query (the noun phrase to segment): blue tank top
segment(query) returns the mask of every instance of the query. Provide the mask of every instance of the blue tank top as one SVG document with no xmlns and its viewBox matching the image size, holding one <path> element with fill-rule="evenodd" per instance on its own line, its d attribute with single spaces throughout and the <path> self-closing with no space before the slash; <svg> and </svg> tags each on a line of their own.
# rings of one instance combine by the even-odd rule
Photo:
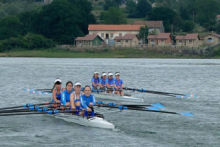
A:
<svg viewBox="0 0 220 147">
<path fill-rule="evenodd" d="M 99 78 L 95 78 L 93 77 L 91 81 L 93 83 L 94 82 L 96 84 L 100 83 L 100 79 Z M 95 87 L 93 85 L 92 83 L 92 87 Z"/>
<path fill-rule="evenodd" d="M 100 82 L 102 86 L 106 86 L 107 80 L 108 79 L 103 79 L 101 78 Z"/>
<path fill-rule="evenodd" d="M 107 79 L 108 84 L 111 86 L 115 85 L 114 84 L 114 80 L 115 82 L 114 77 L 113 79 L 109 80 L 111 79 Z"/>
<path fill-rule="evenodd" d="M 66 105 L 67 102 L 70 102 L 70 96 L 73 91 L 72 91 L 68 93 L 67 90 L 65 90 L 62 92 L 61 99 L 61 103 L 64 105 Z"/>
<path fill-rule="evenodd" d="M 121 88 L 123 83 L 123 81 L 119 79 L 120 80 L 115 80 L 115 83 L 116 87 Z"/>
<path fill-rule="evenodd" d="M 61 100 L 61 93 L 58 94 L 57 92 L 56 95 L 57 100 Z"/>
</svg>

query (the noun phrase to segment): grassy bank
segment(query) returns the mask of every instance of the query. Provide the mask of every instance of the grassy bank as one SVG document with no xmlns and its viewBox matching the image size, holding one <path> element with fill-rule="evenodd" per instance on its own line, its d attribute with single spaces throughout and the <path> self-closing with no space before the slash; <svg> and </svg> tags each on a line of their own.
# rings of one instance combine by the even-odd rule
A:
<svg viewBox="0 0 220 147">
<path fill-rule="evenodd" d="M 37 50 L 14 50 L 0 53 L 0 57 L 39 57 L 58 58 L 204 58 L 196 55 L 173 55 L 158 53 L 151 51 L 138 50 L 130 49 L 120 49 L 112 50 L 92 51 L 84 51 L 86 52 L 80 51 L 72 51 L 57 49 L 41 49 Z M 215 58 L 220 58 L 220 56 L 218 57 Z"/>
</svg>

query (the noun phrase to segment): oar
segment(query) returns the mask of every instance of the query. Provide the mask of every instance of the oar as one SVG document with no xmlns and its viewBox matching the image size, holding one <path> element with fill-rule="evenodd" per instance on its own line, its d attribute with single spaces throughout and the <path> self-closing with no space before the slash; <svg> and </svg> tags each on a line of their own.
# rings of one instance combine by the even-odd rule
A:
<svg viewBox="0 0 220 147">
<path fill-rule="evenodd" d="M 116 108 L 122 110 L 134 110 L 139 111 L 154 112 L 161 113 L 174 114 L 188 116 L 193 116 L 193 114 L 189 112 L 182 112 L 178 113 L 178 112 L 162 111 L 158 108 L 154 107 L 151 108 L 149 107 L 145 109 L 138 108 L 134 108 L 121 105 L 119 105 L 119 106 L 113 103 L 108 103 L 110 104 L 100 104 L 96 106 L 101 107 Z"/>
<path fill-rule="evenodd" d="M 135 91 L 146 93 L 156 94 L 160 95 L 164 95 L 178 98 L 187 98 L 192 97 L 193 98 L 194 97 L 195 99 L 196 95 L 194 94 L 185 94 L 175 93 L 163 92 L 150 90 L 142 89 L 128 88 L 126 87 L 122 89 L 126 90 Z"/>
<path fill-rule="evenodd" d="M 65 111 L 54 110 L 50 110 L 46 112 L 41 111 L 43 112 L 34 111 L 20 112 L 15 113 L 11 113 L 7 114 L 7 113 L 0 114 L 0 116 L 4 116 L 19 115 L 25 115 L 40 114 L 49 114 L 54 115 L 60 113 L 73 113 L 77 111 L 71 110 L 67 111 L 63 110 Z"/>
<path fill-rule="evenodd" d="M 46 103 L 34 104 L 27 104 L 18 106 L 8 107 L 0 108 L 0 110 L 14 109 L 17 108 L 26 107 L 24 108 L 33 106 L 38 105 L 49 105 L 54 103 L 46 102 Z"/>
<path fill-rule="evenodd" d="M 136 108 L 140 108 L 144 109 L 148 107 L 151 108 L 155 107 L 156 108 L 160 109 L 165 108 L 165 106 L 159 103 L 154 103 L 156 104 L 135 104 L 137 105 L 133 104 L 124 104 L 122 105 L 127 107 L 131 108 L 129 107 Z M 106 103 L 102 101 L 97 101 L 96 103 L 97 105 L 104 104 Z M 120 105 L 112 103 L 107 103 L 110 105 L 116 106 L 120 106 Z"/>
<path fill-rule="evenodd" d="M 48 92 L 52 92 L 52 89 L 35 89 L 38 91 L 43 91 Z"/>
</svg>

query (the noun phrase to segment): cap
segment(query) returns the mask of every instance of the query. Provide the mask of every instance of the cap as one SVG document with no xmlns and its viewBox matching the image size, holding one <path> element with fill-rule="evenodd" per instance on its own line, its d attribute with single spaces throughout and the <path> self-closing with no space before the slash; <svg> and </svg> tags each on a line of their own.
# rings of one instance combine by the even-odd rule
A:
<svg viewBox="0 0 220 147">
<path fill-rule="evenodd" d="M 108 73 L 108 76 L 113 76 L 113 73 L 109 72 L 111 73 Z"/>
<path fill-rule="evenodd" d="M 99 72 L 94 72 L 94 74 L 99 74 Z"/>
<path fill-rule="evenodd" d="M 104 71 L 102 74 L 102 76 L 106 76 L 107 75 Z"/>
<path fill-rule="evenodd" d="M 53 82 L 56 83 L 58 82 L 61 83 L 63 82 L 59 79 L 57 79 Z"/>
<path fill-rule="evenodd" d="M 116 71 L 115 76 L 120 75 L 120 74 L 121 73 L 117 72 Z"/>
<path fill-rule="evenodd" d="M 81 83 L 79 82 L 77 82 L 73 85 L 76 86 L 81 86 Z"/>
</svg>

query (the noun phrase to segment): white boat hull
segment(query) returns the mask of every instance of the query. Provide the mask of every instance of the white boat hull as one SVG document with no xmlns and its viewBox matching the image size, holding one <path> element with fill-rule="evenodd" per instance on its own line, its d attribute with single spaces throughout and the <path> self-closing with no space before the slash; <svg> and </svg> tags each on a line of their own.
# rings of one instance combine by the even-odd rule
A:
<svg viewBox="0 0 220 147">
<path fill-rule="evenodd" d="M 69 122 L 75 123 L 83 126 L 93 127 L 100 128 L 109 129 L 113 129 L 116 127 L 113 124 L 103 119 L 104 118 L 96 117 L 96 116 L 92 118 L 87 119 L 86 117 L 78 116 L 67 113 L 59 113 L 55 115 L 55 117 L 66 121 Z"/>
<path fill-rule="evenodd" d="M 122 96 L 114 94 L 100 93 L 93 93 L 94 96 L 95 94 L 96 99 L 101 100 L 110 100 L 114 101 L 127 102 L 144 102 L 144 99 L 142 98 L 133 97 L 129 96 Z"/>
</svg>

